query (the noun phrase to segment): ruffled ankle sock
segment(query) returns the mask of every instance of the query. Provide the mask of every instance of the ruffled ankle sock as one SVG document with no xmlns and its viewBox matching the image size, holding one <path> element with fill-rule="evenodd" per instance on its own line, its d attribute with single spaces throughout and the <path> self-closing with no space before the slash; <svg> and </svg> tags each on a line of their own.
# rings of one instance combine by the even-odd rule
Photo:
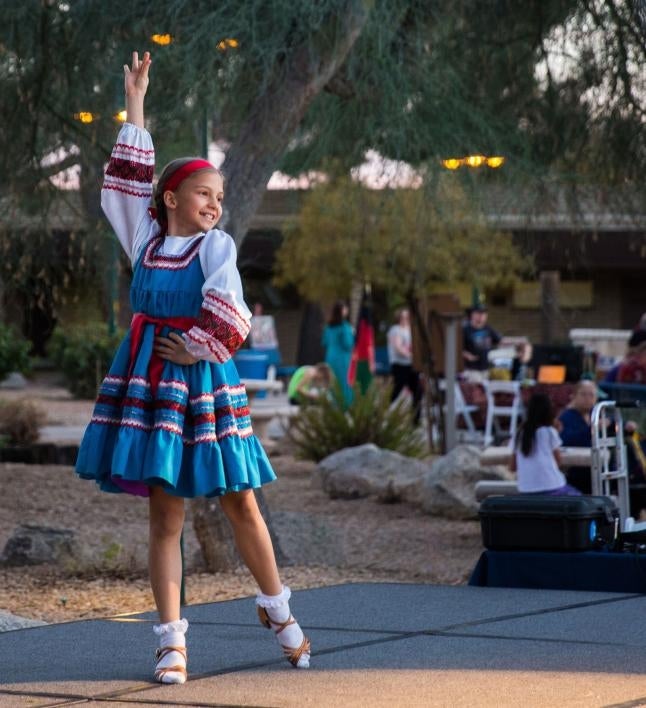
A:
<svg viewBox="0 0 646 708">
<path fill-rule="evenodd" d="M 281 594 L 271 596 L 258 593 L 256 600 L 258 607 L 264 609 L 268 615 L 271 627 L 276 633 L 279 642 L 282 648 L 291 651 L 285 652 L 292 664 L 298 668 L 308 668 L 310 659 L 310 644 L 299 625 L 290 613 L 289 600 L 291 593 L 290 588 L 284 585 Z M 259 611 L 260 618 L 264 622 L 263 617 L 264 613 Z M 293 654 L 293 660 L 289 655 Z"/>
<path fill-rule="evenodd" d="M 153 631 L 159 638 L 159 648 L 156 653 L 157 659 L 155 670 L 155 680 L 161 683 L 170 684 L 182 684 L 186 682 L 186 647 L 185 634 L 188 628 L 188 622 L 185 618 L 172 622 L 153 626 Z"/>
</svg>

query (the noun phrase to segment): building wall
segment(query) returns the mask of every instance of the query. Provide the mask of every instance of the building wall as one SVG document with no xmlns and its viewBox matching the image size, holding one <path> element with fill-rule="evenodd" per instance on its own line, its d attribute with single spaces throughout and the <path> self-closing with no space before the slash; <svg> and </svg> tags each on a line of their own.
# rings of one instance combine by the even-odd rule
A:
<svg viewBox="0 0 646 708">
<path fill-rule="evenodd" d="M 620 276 L 616 274 L 598 273 L 592 277 L 593 285 L 593 302 L 591 307 L 560 309 L 560 319 L 556 329 L 558 339 L 565 342 L 568 338 L 569 330 L 573 328 L 631 328 L 635 323 L 625 323 L 625 307 L 624 298 L 632 293 L 626 293 Z M 531 309 L 519 308 L 508 305 L 489 305 L 489 323 L 503 335 L 512 336 L 526 335 L 532 342 L 541 342 L 541 308 Z"/>
</svg>

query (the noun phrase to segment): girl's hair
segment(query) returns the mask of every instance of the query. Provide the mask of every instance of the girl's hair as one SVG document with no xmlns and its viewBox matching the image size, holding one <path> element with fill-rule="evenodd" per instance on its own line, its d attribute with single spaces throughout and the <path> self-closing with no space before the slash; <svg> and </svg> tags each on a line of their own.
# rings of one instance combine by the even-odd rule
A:
<svg viewBox="0 0 646 708">
<path fill-rule="evenodd" d="M 523 455 L 528 456 L 532 451 L 534 444 L 535 434 L 538 428 L 546 426 L 552 425 L 554 418 L 552 404 L 548 396 L 542 393 L 533 393 L 528 403 L 525 420 L 522 424 L 518 431 L 515 443 L 516 449 L 520 448 Z"/>
<path fill-rule="evenodd" d="M 329 320 L 328 324 L 332 326 L 339 325 L 343 323 L 345 319 L 343 311 L 346 306 L 343 301 L 339 300 L 340 301 L 336 301 L 333 307 L 331 316 Z"/>
<path fill-rule="evenodd" d="M 179 169 L 186 164 L 194 160 L 202 158 L 192 157 L 186 157 L 173 160 L 164 167 L 157 182 L 154 194 L 154 204 L 156 212 L 155 217 L 165 232 L 168 221 L 167 209 L 163 197 L 165 189 L 165 185 L 170 177 Z M 224 182 L 224 175 L 218 168 L 214 167 L 211 170 L 220 176 Z M 206 169 L 200 171 L 211 171 Z"/>
</svg>

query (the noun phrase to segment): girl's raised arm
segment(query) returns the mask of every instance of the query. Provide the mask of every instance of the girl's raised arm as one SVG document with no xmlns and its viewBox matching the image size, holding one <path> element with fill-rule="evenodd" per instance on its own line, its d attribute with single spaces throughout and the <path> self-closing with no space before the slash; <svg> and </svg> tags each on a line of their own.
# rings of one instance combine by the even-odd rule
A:
<svg viewBox="0 0 646 708">
<path fill-rule="evenodd" d="M 144 127 L 144 99 L 148 84 L 148 72 L 151 62 L 150 56 L 147 51 L 140 62 L 137 52 L 133 52 L 131 67 L 124 66 L 124 80 L 126 97 L 127 121 L 121 129 L 106 169 L 101 199 L 102 207 L 112 226 L 121 244 L 133 263 L 136 259 L 142 247 L 154 234 L 154 222 L 148 211 L 151 199 L 154 168 L 154 150 L 151 137 Z"/>
</svg>

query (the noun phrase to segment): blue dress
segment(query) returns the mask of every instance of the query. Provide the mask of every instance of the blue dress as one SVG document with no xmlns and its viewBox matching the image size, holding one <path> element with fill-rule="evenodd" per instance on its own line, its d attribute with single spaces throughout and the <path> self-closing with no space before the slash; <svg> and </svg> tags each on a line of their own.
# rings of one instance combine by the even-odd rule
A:
<svg viewBox="0 0 646 708">
<path fill-rule="evenodd" d="M 149 496 L 150 486 L 160 486 L 171 495 L 183 497 L 212 496 L 258 487 L 276 478 L 263 448 L 252 432 L 247 396 L 231 356 L 248 332 L 247 311 L 236 292 L 241 290 L 232 238 L 217 229 L 192 238 L 176 239 L 183 250 L 175 255 L 164 252 L 164 238 L 146 210 L 152 171 L 145 172 L 135 160 L 149 159 L 148 135 L 129 126 L 120 135 L 105 176 L 103 205 L 126 252 L 135 254 L 131 295 L 133 325 L 118 349 L 108 374 L 101 385 L 92 418 L 80 446 L 75 472 L 82 478 L 95 480 L 102 490 Z M 155 356 L 153 349 L 155 335 L 167 336 L 172 330 L 184 335 L 188 350 L 202 358 L 192 365 L 179 365 Z M 214 287 L 204 295 L 206 278 L 201 257 L 207 262 L 209 254 L 217 254 L 212 268 Z M 139 237 L 141 246 L 136 251 L 132 245 Z"/>
<path fill-rule="evenodd" d="M 354 335 L 352 327 L 349 322 L 345 321 L 337 325 L 328 325 L 324 328 L 322 343 L 325 349 L 325 361 L 330 367 L 341 386 L 346 404 L 351 403 L 353 396 L 352 389 L 348 382 L 348 370 L 350 365 L 354 340 Z"/>
</svg>

